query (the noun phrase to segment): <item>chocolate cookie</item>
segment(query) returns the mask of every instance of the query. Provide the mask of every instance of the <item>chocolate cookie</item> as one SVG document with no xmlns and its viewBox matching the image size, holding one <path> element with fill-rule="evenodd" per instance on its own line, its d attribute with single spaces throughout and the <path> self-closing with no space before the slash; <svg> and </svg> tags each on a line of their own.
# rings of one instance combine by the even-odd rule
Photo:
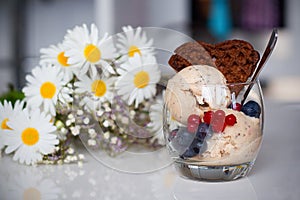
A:
<svg viewBox="0 0 300 200">
<path fill-rule="evenodd" d="M 214 45 L 201 42 L 194 42 L 186 43 L 177 48 L 175 51 L 176 54 L 171 57 L 169 61 L 170 66 L 174 68 L 177 72 L 184 68 L 191 65 L 203 64 L 217 67 L 224 75 L 227 79 L 227 83 L 245 83 L 248 79 L 253 73 L 260 58 L 259 53 L 255 50 L 251 44 L 245 41 L 241 40 L 228 40 Z M 230 88 L 232 92 L 236 92 L 237 95 L 242 88 L 242 86 L 235 86 Z"/>
<path fill-rule="evenodd" d="M 170 59 L 169 60 L 169 65 L 173 67 L 177 72 L 181 70 L 186 67 L 193 65 L 207 65 L 214 66 L 214 63 L 209 53 L 204 46 L 200 45 L 196 42 L 190 42 L 182 45 L 178 47 L 175 51 L 176 54 L 172 55 Z"/>
</svg>

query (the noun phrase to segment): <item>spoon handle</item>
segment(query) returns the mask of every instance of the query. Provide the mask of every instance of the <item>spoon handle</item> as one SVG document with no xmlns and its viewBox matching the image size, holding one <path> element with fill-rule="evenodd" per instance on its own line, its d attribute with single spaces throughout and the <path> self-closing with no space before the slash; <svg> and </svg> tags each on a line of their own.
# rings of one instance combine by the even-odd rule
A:
<svg viewBox="0 0 300 200">
<path fill-rule="evenodd" d="M 244 94 L 243 99 L 241 102 L 242 106 L 243 105 L 252 88 L 254 84 L 255 79 L 256 80 L 265 64 L 273 51 L 275 46 L 277 42 L 278 36 L 278 31 L 275 27 L 273 30 L 270 38 L 266 48 L 260 61 L 257 68 L 256 69 L 251 79 L 251 82 Z"/>
</svg>

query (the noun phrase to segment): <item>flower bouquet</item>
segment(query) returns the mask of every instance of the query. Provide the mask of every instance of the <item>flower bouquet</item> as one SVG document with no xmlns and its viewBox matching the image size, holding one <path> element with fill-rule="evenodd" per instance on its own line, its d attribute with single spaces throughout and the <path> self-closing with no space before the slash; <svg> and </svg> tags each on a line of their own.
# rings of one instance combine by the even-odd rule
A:
<svg viewBox="0 0 300 200">
<path fill-rule="evenodd" d="M 162 97 L 163 89 L 159 84 L 162 77 L 161 72 L 156 60 L 152 39 L 148 39 L 146 34 L 141 27 L 134 29 L 130 26 L 123 27 L 124 32 L 113 36 L 106 34 L 100 38 L 96 25 L 92 24 L 90 29 L 84 24 L 67 31 L 62 42 L 40 50 L 41 55 L 39 65 L 32 70 L 31 74 L 26 76 L 26 85 L 22 90 L 24 99 L 22 94 L 14 101 L 10 101 L 5 97 L 0 104 L 0 148 L 7 154 L 13 154 L 13 160 L 29 165 L 33 165 L 41 163 L 50 164 L 77 162 L 82 162 L 84 155 L 77 153 L 73 145 L 79 137 L 85 138 L 89 147 L 107 152 L 108 156 L 116 156 L 136 144 L 153 149 L 161 147 L 164 143 L 162 131 Z"/>
</svg>

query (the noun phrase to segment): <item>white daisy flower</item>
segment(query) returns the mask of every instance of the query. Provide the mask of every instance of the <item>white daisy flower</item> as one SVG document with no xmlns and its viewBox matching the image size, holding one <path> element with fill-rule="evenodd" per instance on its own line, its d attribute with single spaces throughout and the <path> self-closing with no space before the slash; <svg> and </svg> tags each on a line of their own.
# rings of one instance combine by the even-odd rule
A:
<svg viewBox="0 0 300 200">
<path fill-rule="evenodd" d="M 136 27 L 138 28 L 134 29 L 130 26 L 125 26 L 122 28 L 124 32 L 117 35 L 118 39 L 117 38 L 118 44 L 117 42 L 116 46 L 121 54 L 122 55 L 122 59 L 126 59 L 130 57 L 133 57 L 136 53 L 142 56 L 148 55 L 149 56 L 154 55 L 154 48 L 152 47 L 153 43 L 153 39 L 148 40 L 146 34 L 142 29 L 141 27 Z"/>
<path fill-rule="evenodd" d="M 158 99 L 156 103 L 150 106 L 149 112 L 150 111 L 149 115 L 151 122 L 149 125 L 153 131 L 161 131 L 163 126 L 163 103 L 161 99 Z"/>
<path fill-rule="evenodd" d="M 4 146 L 4 139 L 3 135 L 5 130 L 11 130 L 11 127 L 8 126 L 7 123 L 9 121 L 18 113 L 21 111 L 22 111 L 24 105 L 24 101 L 16 101 L 14 106 L 13 108 L 12 103 L 5 100 L 2 106 L 2 103 L 0 103 L 0 122 L 1 126 L 0 131 L 0 151 Z"/>
<path fill-rule="evenodd" d="M 115 78 L 108 78 L 102 77 L 102 79 L 98 73 L 90 73 L 90 77 L 86 75 L 85 75 L 78 77 L 79 81 L 74 83 L 75 87 L 78 87 L 75 89 L 75 93 L 83 94 L 84 93 L 86 94 L 83 98 L 80 103 L 81 106 L 85 105 L 89 109 L 94 110 L 100 106 L 103 102 L 107 101 L 111 102 L 114 96 L 113 91 L 114 87 Z"/>
<path fill-rule="evenodd" d="M 68 82 L 73 79 L 73 75 L 78 73 L 78 68 L 67 63 L 69 58 L 66 56 L 65 55 L 66 47 L 61 43 L 60 43 L 56 45 L 51 45 L 47 48 L 42 48 L 40 51 L 41 54 L 40 65 L 44 65 L 46 63 L 52 64 L 59 67 L 64 74 L 64 79 Z"/>
<path fill-rule="evenodd" d="M 138 54 L 136 54 L 132 57 L 131 57 L 125 62 L 119 65 L 119 66 L 116 70 L 118 74 L 123 75 L 132 70 L 135 68 L 139 68 L 141 66 L 146 65 L 150 65 L 157 64 L 156 58 L 153 56 L 145 56 L 143 57 Z"/>
<path fill-rule="evenodd" d="M 140 103 L 146 99 L 150 99 L 152 97 L 156 94 L 156 84 L 160 81 L 161 73 L 159 68 L 154 57 L 152 56 L 142 57 L 138 55 L 140 54 L 135 54 L 134 57 L 130 58 L 127 63 L 121 66 L 121 70 L 118 71 L 121 75 L 116 84 L 117 95 L 121 95 L 123 99 L 128 101 L 128 106 L 134 103 L 136 108 Z"/>
<path fill-rule="evenodd" d="M 56 131 L 56 127 L 50 121 L 52 116 L 41 113 L 39 109 L 37 109 L 30 113 L 26 110 L 15 115 L 14 118 L 9 120 L 6 124 L 13 130 L 6 130 L 4 133 L 5 140 L 4 140 L 7 147 L 4 152 L 8 154 L 14 152 L 13 160 L 18 161 L 23 164 L 24 162 L 28 165 L 37 163 L 37 162 L 42 160 L 43 156 L 54 152 L 56 146 L 59 142 L 56 135 L 52 132 Z"/>
<path fill-rule="evenodd" d="M 154 135 L 152 139 L 151 139 L 152 141 L 157 140 L 158 144 L 164 145 L 165 143 L 165 141 L 163 131 L 163 108 L 161 99 L 156 101 L 158 102 L 150 106 L 149 113 L 150 111 L 149 116 L 151 121 L 148 125 L 148 127 L 153 134 L 154 132 Z"/>
<path fill-rule="evenodd" d="M 70 88 L 64 86 L 66 82 L 63 74 L 58 67 L 53 66 L 49 65 L 42 65 L 44 66 L 34 68 L 32 71 L 32 75 L 27 75 L 26 80 L 28 81 L 27 86 L 22 89 L 25 94 L 27 103 L 29 108 L 41 108 L 45 113 L 49 113 L 53 116 L 57 115 L 56 114 L 55 106 L 56 106 L 58 99 L 63 103 L 72 101 L 72 98 L 70 96 L 71 92 Z"/>
<path fill-rule="evenodd" d="M 157 99 L 155 104 L 151 105 L 149 111 L 150 111 L 149 115 L 150 119 L 151 122 L 148 124 L 148 128 L 155 134 L 152 140 L 157 140 L 159 144 L 164 145 L 165 143 L 165 141 L 163 131 L 163 100 L 161 99 Z M 172 130 L 177 129 L 179 125 L 179 123 L 171 117 L 170 116 L 168 120 L 169 122 L 169 129 Z"/>
<path fill-rule="evenodd" d="M 97 27 L 93 24 L 91 25 L 91 29 L 90 33 L 85 23 L 82 27 L 76 26 L 73 30 L 69 30 L 65 37 L 65 44 L 68 49 L 65 53 L 65 56 L 69 57 L 67 64 L 73 65 L 80 68 L 80 75 L 85 74 L 90 68 L 94 72 L 96 72 L 96 66 L 100 66 L 105 74 L 115 74 L 114 70 L 108 63 L 117 57 L 115 48 L 112 40 L 107 33 L 101 38 L 99 38 L 98 31 Z"/>
</svg>

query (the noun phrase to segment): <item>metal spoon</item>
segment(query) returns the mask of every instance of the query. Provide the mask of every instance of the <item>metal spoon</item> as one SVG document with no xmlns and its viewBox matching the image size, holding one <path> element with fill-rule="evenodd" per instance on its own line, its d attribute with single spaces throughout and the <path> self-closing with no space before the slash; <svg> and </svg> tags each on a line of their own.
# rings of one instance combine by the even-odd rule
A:
<svg viewBox="0 0 300 200">
<path fill-rule="evenodd" d="M 248 87 L 244 94 L 243 98 L 241 102 L 241 105 L 243 105 L 252 88 L 254 84 L 254 82 L 258 77 L 262 69 L 273 51 L 277 42 L 278 36 L 278 31 L 275 27 L 273 30 L 270 38 L 266 48 L 260 61 L 251 79 L 251 83 Z"/>
</svg>

